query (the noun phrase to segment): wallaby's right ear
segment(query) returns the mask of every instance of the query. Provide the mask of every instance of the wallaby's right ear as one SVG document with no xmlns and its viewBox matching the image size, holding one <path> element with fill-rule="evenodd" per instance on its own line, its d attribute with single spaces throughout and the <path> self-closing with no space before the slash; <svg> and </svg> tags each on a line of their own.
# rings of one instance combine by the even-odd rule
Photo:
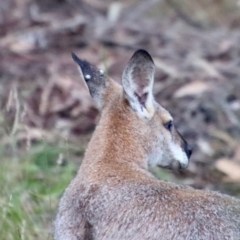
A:
<svg viewBox="0 0 240 240">
<path fill-rule="evenodd" d="M 87 86 L 92 97 L 96 102 L 101 109 L 102 103 L 102 94 L 106 87 L 106 75 L 105 75 L 103 70 L 99 70 L 98 68 L 84 60 L 79 59 L 74 53 L 72 53 L 72 57 L 73 59 L 78 65 L 80 69 L 80 73 L 81 73 L 83 79 L 84 79 Z"/>
<path fill-rule="evenodd" d="M 155 67 L 154 63 L 151 57 L 147 51 L 141 49 L 136 51 L 132 57 L 129 61 L 123 73 L 122 79 L 122 83 L 125 95 L 132 109 L 141 117 L 149 119 L 153 116 L 155 110 L 154 107 L 154 99 L 152 90 L 153 86 Z"/>
</svg>

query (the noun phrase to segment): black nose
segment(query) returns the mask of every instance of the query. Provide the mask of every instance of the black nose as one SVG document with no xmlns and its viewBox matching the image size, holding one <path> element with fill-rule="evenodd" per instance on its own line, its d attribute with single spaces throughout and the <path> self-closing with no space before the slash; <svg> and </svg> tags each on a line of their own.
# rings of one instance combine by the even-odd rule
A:
<svg viewBox="0 0 240 240">
<path fill-rule="evenodd" d="M 183 145 L 182 145 L 185 152 L 188 158 L 190 158 L 190 157 L 192 153 L 192 147 L 187 144 L 189 143 L 185 142 L 187 141 L 182 138 L 183 142 Z"/>
<path fill-rule="evenodd" d="M 187 141 L 183 138 L 181 134 L 178 132 L 179 135 L 182 141 L 181 146 L 185 152 L 188 158 L 190 158 L 191 155 L 193 150 L 192 151 L 192 147 L 188 145 Z"/>
<path fill-rule="evenodd" d="M 189 159 L 192 154 L 192 147 L 191 147 L 187 145 L 186 149 L 185 150 L 187 156 Z"/>
</svg>

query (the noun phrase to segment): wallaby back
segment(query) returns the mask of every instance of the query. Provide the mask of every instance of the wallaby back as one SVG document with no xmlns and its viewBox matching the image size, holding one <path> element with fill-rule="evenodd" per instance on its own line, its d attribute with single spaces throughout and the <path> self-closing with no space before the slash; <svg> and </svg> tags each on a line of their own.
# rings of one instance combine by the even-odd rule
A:
<svg viewBox="0 0 240 240">
<path fill-rule="evenodd" d="M 74 53 L 73 58 L 78 65 L 89 89 L 91 95 L 97 103 L 101 111 L 101 117 L 86 151 L 84 159 L 76 177 L 72 181 L 60 200 L 58 212 L 55 220 L 54 233 L 56 240 L 73 240 L 92 239 L 97 240 L 148 239 L 207 240 L 211 239 L 222 240 L 229 239 L 240 240 L 240 200 L 224 195 L 212 192 L 196 190 L 185 186 L 180 186 L 154 178 L 148 170 L 148 166 L 155 166 L 179 169 L 187 167 L 191 151 L 188 145 L 174 126 L 172 118 L 168 111 L 155 102 L 152 92 L 155 66 L 151 57 L 145 50 L 138 50 L 129 61 L 123 73 L 121 86 L 109 78 L 94 66 L 85 61 L 80 60 Z"/>
</svg>

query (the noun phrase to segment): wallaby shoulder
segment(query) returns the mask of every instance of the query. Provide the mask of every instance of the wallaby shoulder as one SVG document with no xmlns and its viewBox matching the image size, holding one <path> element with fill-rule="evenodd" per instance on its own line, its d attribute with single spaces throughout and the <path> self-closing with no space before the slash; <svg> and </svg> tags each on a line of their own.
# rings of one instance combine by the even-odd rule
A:
<svg viewBox="0 0 240 240">
<path fill-rule="evenodd" d="M 235 207 L 240 201 L 231 197 L 213 192 L 196 190 L 186 186 L 174 184 L 167 182 L 150 178 L 144 182 L 114 178 L 104 183 L 89 183 L 87 187 L 79 186 L 83 192 L 79 192 L 78 199 L 78 206 L 82 207 L 81 212 L 90 226 L 94 226 L 91 233 L 94 239 L 124 239 L 124 236 L 130 236 L 126 239 L 159 239 L 161 235 L 168 236 L 163 239 L 182 239 L 186 240 L 191 239 L 214 239 L 218 240 L 231 239 L 237 240 L 239 236 L 236 235 L 240 228 L 240 209 Z M 73 191 L 69 189 L 71 194 Z M 134 224 L 134 228 L 130 227 Z M 74 185 L 71 186 L 75 189 Z M 116 209 L 118 210 L 116 215 Z"/>
</svg>

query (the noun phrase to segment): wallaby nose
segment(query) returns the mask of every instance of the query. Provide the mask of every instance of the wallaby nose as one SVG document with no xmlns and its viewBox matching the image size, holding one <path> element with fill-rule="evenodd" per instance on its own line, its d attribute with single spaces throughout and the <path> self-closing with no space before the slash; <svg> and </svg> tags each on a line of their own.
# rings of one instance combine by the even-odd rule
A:
<svg viewBox="0 0 240 240">
<path fill-rule="evenodd" d="M 190 157 L 192 153 L 192 147 L 188 144 L 186 140 L 182 138 L 183 142 L 183 148 L 188 158 L 190 158 Z"/>
<path fill-rule="evenodd" d="M 191 158 L 192 152 L 193 151 L 191 146 L 189 146 L 187 142 L 182 136 L 178 131 L 178 133 L 182 141 L 181 146 L 182 148 L 185 152 L 189 160 L 190 156 Z"/>
<path fill-rule="evenodd" d="M 192 147 L 188 145 L 187 145 L 186 149 L 185 149 L 187 157 L 190 158 L 192 154 Z"/>
</svg>

